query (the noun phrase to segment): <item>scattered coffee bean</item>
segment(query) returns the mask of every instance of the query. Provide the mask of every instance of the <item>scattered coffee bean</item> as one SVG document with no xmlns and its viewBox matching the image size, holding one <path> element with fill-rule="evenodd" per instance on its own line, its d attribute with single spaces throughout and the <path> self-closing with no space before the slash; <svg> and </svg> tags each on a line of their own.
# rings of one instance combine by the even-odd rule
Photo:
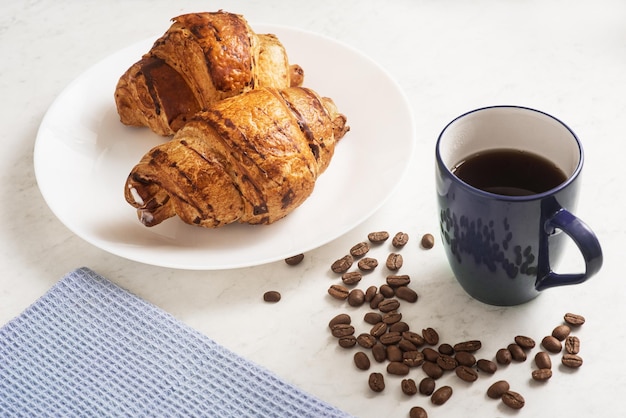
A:
<svg viewBox="0 0 626 418">
<path fill-rule="evenodd" d="M 365 296 L 364 292 L 360 289 L 357 288 L 350 291 L 347 298 L 348 303 L 350 306 L 357 307 L 363 305 L 365 300 Z"/>
<path fill-rule="evenodd" d="M 435 405 L 442 405 L 448 401 L 452 395 L 453 391 L 450 386 L 442 386 L 434 392 L 431 396 L 431 402 Z"/>
<path fill-rule="evenodd" d="M 401 254 L 397 253 L 392 253 L 388 255 L 386 262 L 386 267 L 390 270 L 394 271 L 398 270 L 402 267 L 403 263 L 403 258 Z"/>
<path fill-rule="evenodd" d="M 482 345 L 481 341 L 477 340 L 469 340 L 471 341 L 467 341 L 455 344 L 453 347 L 455 352 L 465 351 L 470 352 L 474 352 L 479 350 L 482 346 Z"/>
<path fill-rule="evenodd" d="M 374 297 L 377 294 L 378 290 L 376 286 L 370 286 L 366 289 L 365 296 L 365 301 L 369 303 L 371 302 L 371 301 Z"/>
<path fill-rule="evenodd" d="M 424 362 L 424 357 L 422 353 L 416 350 L 412 350 L 414 351 L 405 351 L 403 354 L 403 361 L 407 366 L 412 367 L 417 367 L 421 366 Z"/>
<path fill-rule="evenodd" d="M 509 407 L 513 409 L 520 409 L 524 406 L 525 402 L 523 396 L 516 392 L 509 390 L 502 395 L 502 402 Z"/>
<path fill-rule="evenodd" d="M 265 302 L 275 303 L 281 300 L 281 294 L 277 291 L 268 291 L 264 293 L 263 298 Z"/>
<path fill-rule="evenodd" d="M 540 381 L 544 381 L 549 380 L 552 376 L 552 370 L 549 368 L 542 368 L 544 369 L 539 369 L 533 370 L 531 375 L 533 380 Z"/>
<path fill-rule="evenodd" d="M 364 321 L 369 324 L 374 325 L 380 322 L 382 322 L 382 316 L 380 313 L 374 312 L 367 312 L 364 316 Z"/>
<path fill-rule="evenodd" d="M 338 345 L 342 347 L 343 348 L 351 348 L 355 346 L 357 342 L 356 337 L 353 336 L 355 335 L 349 335 L 347 336 L 343 336 L 339 338 L 338 339 Z"/>
<path fill-rule="evenodd" d="M 427 347 L 422 350 L 422 352 L 424 356 L 427 361 L 436 362 L 440 355 L 440 353 L 432 348 L 428 347 Z"/>
<path fill-rule="evenodd" d="M 509 391 L 510 387 L 508 382 L 504 380 L 499 380 L 494 383 L 488 388 L 487 392 L 487 396 L 493 399 L 497 399 L 501 398 L 503 394 Z"/>
<path fill-rule="evenodd" d="M 386 345 L 386 355 L 387 361 L 392 362 L 402 362 L 403 360 L 403 353 L 399 348 L 397 345 Z"/>
<path fill-rule="evenodd" d="M 392 245 L 397 248 L 401 248 L 405 246 L 409 239 L 409 237 L 407 233 L 402 232 L 398 232 L 393 238 L 392 241 Z"/>
<path fill-rule="evenodd" d="M 379 337 L 379 340 L 382 344 L 387 345 L 397 344 L 402 338 L 401 334 L 398 332 L 387 332 Z"/>
<path fill-rule="evenodd" d="M 396 288 L 402 286 L 407 286 L 411 281 L 410 276 L 406 275 L 389 275 L 391 276 L 387 276 L 386 281 L 389 286 Z"/>
<path fill-rule="evenodd" d="M 416 347 L 413 343 L 403 338 L 398 342 L 398 347 L 404 352 L 417 351 L 417 345 Z"/>
<path fill-rule="evenodd" d="M 409 341 L 417 347 L 419 347 L 425 344 L 425 340 L 424 339 L 421 335 L 416 333 L 412 331 L 406 331 L 402 332 L 402 336 L 404 340 L 405 339 Z"/>
<path fill-rule="evenodd" d="M 437 345 L 439 342 L 439 336 L 436 330 L 432 328 L 429 327 L 422 330 L 422 335 L 427 344 L 432 345 Z"/>
<path fill-rule="evenodd" d="M 407 286 L 401 286 L 395 289 L 395 296 L 401 299 L 410 303 L 415 303 L 418 299 L 418 294 L 412 289 Z"/>
<path fill-rule="evenodd" d="M 378 308 L 379 303 L 383 301 L 385 298 L 385 296 L 381 293 L 376 293 L 370 301 L 370 308 L 374 309 Z"/>
<path fill-rule="evenodd" d="M 328 291 L 329 295 L 336 299 L 343 300 L 347 299 L 349 294 L 349 289 L 345 288 L 347 287 L 340 285 L 334 284 L 329 287 Z"/>
<path fill-rule="evenodd" d="M 449 371 L 454 370 L 458 367 L 458 362 L 451 356 L 443 354 L 442 354 L 437 358 L 436 363 L 445 371 Z"/>
<path fill-rule="evenodd" d="M 380 243 L 386 241 L 389 237 L 389 233 L 386 231 L 379 231 L 375 232 L 372 232 L 368 234 L 368 240 L 373 243 Z"/>
<path fill-rule="evenodd" d="M 421 240 L 421 244 L 422 248 L 426 249 L 430 249 L 434 247 L 435 239 L 433 235 L 429 233 L 427 233 L 422 236 Z"/>
<path fill-rule="evenodd" d="M 365 257 L 358 261 L 357 265 L 360 270 L 365 271 L 371 271 L 375 269 L 378 265 L 378 261 L 374 258 L 369 257 Z"/>
<path fill-rule="evenodd" d="M 361 370 L 368 370 L 370 367 L 370 362 L 369 358 L 366 353 L 362 352 L 363 351 L 359 351 L 354 354 L 354 362 L 356 367 Z"/>
<path fill-rule="evenodd" d="M 521 347 L 522 349 L 529 350 L 535 347 L 536 343 L 535 342 L 532 338 L 525 336 L 523 336 L 519 335 L 514 338 L 515 343 Z"/>
<path fill-rule="evenodd" d="M 389 374 L 396 375 L 406 375 L 408 374 L 410 370 L 409 366 L 400 361 L 393 361 L 389 362 L 386 369 Z"/>
<path fill-rule="evenodd" d="M 381 373 L 375 372 L 374 372 L 370 374 L 368 381 L 369 386 L 372 391 L 377 392 L 382 392 L 385 388 L 385 384 L 384 377 Z"/>
<path fill-rule="evenodd" d="M 562 360 L 562 364 L 567 367 L 572 368 L 577 368 L 583 365 L 583 359 L 579 356 L 575 354 L 571 354 L 567 353 L 563 355 Z"/>
<path fill-rule="evenodd" d="M 372 347 L 372 355 L 375 360 L 380 363 L 385 361 L 387 358 L 387 352 L 386 348 L 382 343 L 378 342 Z"/>
<path fill-rule="evenodd" d="M 476 363 L 477 368 L 483 372 L 490 374 L 494 374 L 497 370 L 497 364 L 494 362 L 490 360 L 486 359 L 479 359 Z"/>
<path fill-rule="evenodd" d="M 352 335 L 355 333 L 355 327 L 349 324 L 343 324 L 339 323 L 341 324 L 337 324 L 332 327 L 331 332 L 333 336 L 338 338 L 347 336 Z"/>
<path fill-rule="evenodd" d="M 453 355 L 454 353 L 454 351 L 453 346 L 447 343 L 442 343 L 438 348 L 439 353 L 449 355 Z"/>
<path fill-rule="evenodd" d="M 444 371 L 440 366 L 435 363 L 431 361 L 425 361 L 422 365 L 422 369 L 423 371 L 427 376 L 432 378 L 436 380 L 443 376 L 444 372 Z"/>
<path fill-rule="evenodd" d="M 507 348 L 510 353 L 513 360 L 518 362 L 522 362 L 526 361 L 527 357 L 526 353 L 525 352 L 522 347 L 515 343 L 514 343 L 507 345 Z"/>
<path fill-rule="evenodd" d="M 458 366 L 455 370 L 455 374 L 462 380 L 466 381 L 467 382 L 472 382 L 476 381 L 478 377 L 478 373 L 472 368 L 465 366 Z"/>
<path fill-rule="evenodd" d="M 349 252 L 354 257 L 361 257 L 366 254 L 370 249 L 370 245 L 366 242 L 360 242 L 352 247 Z"/>
<path fill-rule="evenodd" d="M 462 365 L 470 367 L 474 366 L 476 363 L 476 359 L 475 357 L 472 353 L 464 351 L 462 351 L 454 354 L 454 356 L 459 365 Z"/>
<path fill-rule="evenodd" d="M 426 377 L 421 380 L 419 385 L 418 388 L 420 393 L 424 395 L 430 396 L 434 391 L 436 386 L 436 380 L 430 377 Z"/>
<path fill-rule="evenodd" d="M 381 285 L 379 290 L 382 295 L 386 298 L 391 298 L 395 296 L 395 289 L 389 285 L 388 284 L 385 284 Z"/>
<path fill-rule="evenodd" d="M 400 302 L 396 299 L 388 299 L 381 301 L 378 305 L 378 309 L 382 312 L 384 313 L 393 311 L 397 310 L 400 306 Z"/>
<path fill-rule="evenodd" d="M 497 351 L 496 355 L 496 359 L 497 363 L 503 365 L 507 365 L 511 363 L 512 361 L 512 354 L 508 348 L 502 348 Z"/>
<path fill-rule="evenodd" d="M 562 343 L 556 338 L 551 335 L 544 337 L 541 343 L 541 344 L 548 352 L 555 353 L 559 353 L 562 349 Z"/>
<path fill-rule="evenodd" d="M 548 353 L 544 351 L 539 351 L 535 356 L 535 362 L 536 366 L 540 369 L 551 369 L 552 365 L 551 359 L 549 354 Z"/>
<path fill-rule="evenodd" d="M 569 335 L 571 331 L 571 328 L 567 325 L 563 324 L 554 328 L 552 332 L 552 336 L 556 338 L 560 341 L 564 341 Z"/>
<path fill-rule="evenodd" d="M 401 382 L 401 389 L 404 394 L 411 396 L 415 395 L 418 391 L 417 386 L 414 380 L 409 378 L 410 379 L 403 379 Z"/>
<path fill-rule="evenodd" d="M 580 326 L 584 324 L 586 319 L 582 316 L 577 314 L 571 313 L 566 313 L 564 316 L 564 321 L 568 324 L 572 326 Z"/>
<path fill-rule="evenodd" d="M 351 272 L 346 272 L 342 274 L 341 278 L 344 284 L 349 285 L 349 286 L 354 285 L 360 282 L 363 276 L 361 272 L 357 271 L 349 271 Z"/>
<path fill-rule="evenodd" d="M 297 265 L 302 262 L 304 258 L 304 254 L 298 254 L 287 258 L 284 260 L 287 265 L 293 266 Z"/>
<path fill-rule="evenodd" d="M 399 312 L 395 311 L 391 311 L 384 314 L 382 318 L 382 321 L 386 324 L 390 325 L 399 322 L 402 318 L 402 314 Z"/>
<path fill-rule="evenodd" d="M 332 271 L 336 273 L 345 273 L 352 265 L 354 261 L 353 257 L 352 256 L 348 254 L 332 263 L 331 268 Z"/>
<path fill-rule="evenodd" d="M 410 409 L 409 416 L 409 418 L 428 418 L 428 415 L 425 409 L 419 406 L 415 406 Z"/>
<path fill-rule="evenodd" d="M 574 336 L 568 336 L 565 340 L 565 349 L 568 354 L 578 354 L 580 350 L 580 341 L 578 337 Z"/>
<path fill-rule="evenodd" d="M 372 348 L 377 341 L 376 337 L 372 336 L 371 334 L 365 333 L 361 333 L 356 337 L 356 341 L 361 347 L 369 349 Z"/>
<path fill-rule="evenodd" d="M 409 330 L 409 326 L 406 322 L 400 321 L 389 326 L 389 331 L 403 333 Z"/>
<path fill-rule="evenodd" d="M 349 324 L 351 323 L 351 319 L 350 315 L 343 313 L 337 315 L 330 320 L 328 326 L 332 329 L 334 325 L 341 324 Z"/>
<path fill-rule="evenodd" d="M 387 332 L 388 325 L 383 322 L 382 321 L 376 324 L 371 328 L 370 333 L 373 336 L 378 338 L 380 337 Z"/>
</svg>

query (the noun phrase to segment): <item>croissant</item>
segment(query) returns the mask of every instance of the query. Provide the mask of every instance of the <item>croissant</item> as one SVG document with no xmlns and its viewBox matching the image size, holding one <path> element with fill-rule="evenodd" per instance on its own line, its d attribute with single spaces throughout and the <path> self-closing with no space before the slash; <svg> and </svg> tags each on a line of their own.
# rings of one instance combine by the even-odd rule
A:
<svg viewBox="0 0 626 418">
<path fill-rule="evenodd" d="M 290 65 L 285 49 L 274 34 L 256 34 L 241 15 L 220 11 L 181 15 L 172 19 L 173 23 L 164 35 L 155 42 L 149 52 L 133 65 L 120 77 L 115 90 L 116 107 L 122 123 L 131 126 L 146 126 L 156 133 L 162 135 L 171 135 L 183 126 L 194 114 L 215 102 L 260 87 L 284 88 L 302 85 L 304 74 L 300 65 Z"/>
<path fill-rule="evenodd" d="M 270 224 L 284 217 L 302 204 L 313 191 L 316 179 L 329 165 L 337 143 L 349 129 L 346 117 L 339 112 L 332 99 L 321 97 L 311 89 L 298 87 L 284 89 L 261 88 L 217 102 L 197 114 L 175 134 L 172 139 L 151 149 L 132 170 L 125 185 L 125 200 L 137 209 L 138 217 L 145 226 L 154 226 L 175 215 L 190 224 L 213 228 L 236 222 L 254 224 Z"/>
</svg>

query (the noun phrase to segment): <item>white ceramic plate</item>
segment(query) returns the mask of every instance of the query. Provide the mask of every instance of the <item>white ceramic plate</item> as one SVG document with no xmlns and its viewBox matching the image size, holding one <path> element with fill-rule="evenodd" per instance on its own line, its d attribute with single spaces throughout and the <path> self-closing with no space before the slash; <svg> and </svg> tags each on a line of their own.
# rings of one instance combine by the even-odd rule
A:
<svg viewBox="0 0 626 418">
<path fill-rule="evenodd" d="M 346 115 L 351 129 L 338 145 L 331 164 L 318 180 L 314 191 L 307 201 L 284 219 L 268 226 L 230 225 L 217 229 L 206 229 L 185 224 L 177 218 L 171 218 L 154 227 L 145 227 L 137 219 L 135 209 L 124 200 L 123 191 L 126 178 L 132 168 L 148 150 L 164 140 L 146 128 L 131 128 L 120 124 L 113 97 L 116 84 L 122 73 L 152 46 L 153 38 L 124 49 L 103 60 L 74 80 L 53 103 L 41 123 L 34 150 L 35 173 L 40 190 L 52 211 L 69 229 L 88 242 L 113 254 L 148 264 L 181 269 L 214 270 L 257 265 L 278 260 L 319 247 L 342 235 L 361 223 L 381 207 L 394 190 L 407 169 L 415 144 L 414 125 L 409 105 L 398 86 L 379 65 L 350 47 L 319 35 L 290 28 L 253 24 L 257 33 L 275 33 L 286 47 L 291 62 L 300 64 L 305 72 L 305 85 L 334 100 L 340 111 Z"/>
</svg>

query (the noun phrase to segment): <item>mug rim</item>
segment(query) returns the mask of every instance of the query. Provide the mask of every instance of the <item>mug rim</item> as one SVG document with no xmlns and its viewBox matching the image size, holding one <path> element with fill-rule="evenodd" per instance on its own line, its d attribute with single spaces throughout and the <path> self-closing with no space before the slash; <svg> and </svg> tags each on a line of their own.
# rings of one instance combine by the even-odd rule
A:
<svg viewBox="0 0 626 418">
<path fill-rule="evenodd" d="M 582 145 L 577 135 L 570 127 L 557 117 L 543 111 L 529 107 L 518 105 L 492 105 L 474 109 L 466 112 L 456 117 L 452 120 L 443 128 L 438 137 L 436 143 L 436 157 L 437 165 L 454 181 L 460 184 L 475 194 L 487 198 L 508 201 L 528 201 L 539 200 L 551 195 L 565 188 L 577 178 L 582 169 L 584 157 L 584 153 Z M 538 113 L 548 117 L 556 122 L 566 129 L 571 135 L 575 141 L 578 147 L 579 160 L 574 170 L 565 181 L 553 188 L 543 192 L 535 194 L 522 196 L 513 196 L 498 194 L 486 191 L 473 186 L 457 177 L 444 162 L 441 153 L 441 145 L 442 137 L 450 127 L 457 121 L 471 114 L 492 109 L 507 109 L 505 108 L 523 110 Z"/>
</svg>

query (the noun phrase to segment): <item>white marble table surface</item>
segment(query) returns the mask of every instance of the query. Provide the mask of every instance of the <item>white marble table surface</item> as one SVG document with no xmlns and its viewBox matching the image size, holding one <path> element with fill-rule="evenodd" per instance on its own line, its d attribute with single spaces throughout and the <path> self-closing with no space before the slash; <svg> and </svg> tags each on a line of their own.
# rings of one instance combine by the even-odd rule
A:
<svg viewBox="0 0 626 418">
<path fill-rule="evenodd" d="M 85 265 L 156 305 L 192 327 L 326 401 L 358 417 L 405 417 L 412 405 L 425 405 L 431 417 L 484 416 L 620 416 L 623 412 L 626 363 L 621 357 L 626 341 L 626 283 L 623 265 L 626 228 L 620 217 L 626 202 L 621 176 L 626 125 L 626 5 L 622 0 L 577 1 L 565 0 L 494 1 L 394 1 L 320 0 L 309 3 L 285 1 L 123 1 L 21 0 L 0 5 L 0 149 L 0 324 L 6 323 L 32 303 L 68 271 Z M 145 265 L 109 254 L 76 237 L 50 211 L 38 190 L 33 167 L 33 147 L 40 122 L 50 104 L 71 81 L 100 60 L 131 43 L 163 33 L 171 17 L 187 12 L 220 10 L 242 13 L 251 22 L 287 25 L 323 34 L 356 48 L 382 65 L 404 90 L 416 121 L 417 149 L 407 174 L 390 200 L 375 215 L 340 238 L 305 254 L 305 261 L 294 269 L 282 262 L 224 271 L 184 271 Z M 530 303 L 508 308 L 488 306 L 469 298 L 455 282 L 439 243 L 430 252 L 418 248 L 420 234 L 438 231 L 433 180 L 433 148 L 438 133 L 451 118 L 470 109 L 493 104 L 517 104 L 538 108 L 561 118 L 581 137 L 586 153 L 581 200 L 577 212 L 599 235 L 606 259 L 601 273 L 583 285 L 549 290 Z M 358 319 L 365 310 L 347 309 L 325 294 L 333 280 L 329 264 L 372 231 L 407 232 L 412 239 L 402 252 L 405 260 L 403 272 L 410 275 L 421 300 L 403 309 L 404 319 L 417 330 L 429 325 L 439 331 L 442 341 L 483 340 L 481 356 L 490 358 L 519 333 L 541 340 L 569 311 L 583 314 L 588 321 L 577 333 L 582 343 L 583 367 L 573 372 L 555 365 L 553 379 L 542 385 L 531 381 L 532 360 L 500 369 L 494 377 L 482 377 L 471 386 L 450 375 L 442 379 L 456 390 L 448 403 L 435 408 L 424 396 L 405 397 L 399 389 L 400 378 L 389 378 L 387 391 L 377 395 L 367 389 L 367 374 L 352 366 L 352 351 L 340 349 L 326 327 L 331 316 L 349 310 Z M 526 408 L 516 413 L 485 397 L 486 388 L 498 378 L 505 379 L 526 398 Z M 261 301 L 264 290 L 279 290 L 284 298 L 275 306 Z M 577 254 L 571 253 L 562 264 L 563 271 L 579 266 Z M 370 102 L 366 106 L 385 107 L 385 103 Z M 363 98 L 367 102 L 367 86 L 363 86 Z M 381 259 L 388 249 L 376 252 Z"/>
</svg>

